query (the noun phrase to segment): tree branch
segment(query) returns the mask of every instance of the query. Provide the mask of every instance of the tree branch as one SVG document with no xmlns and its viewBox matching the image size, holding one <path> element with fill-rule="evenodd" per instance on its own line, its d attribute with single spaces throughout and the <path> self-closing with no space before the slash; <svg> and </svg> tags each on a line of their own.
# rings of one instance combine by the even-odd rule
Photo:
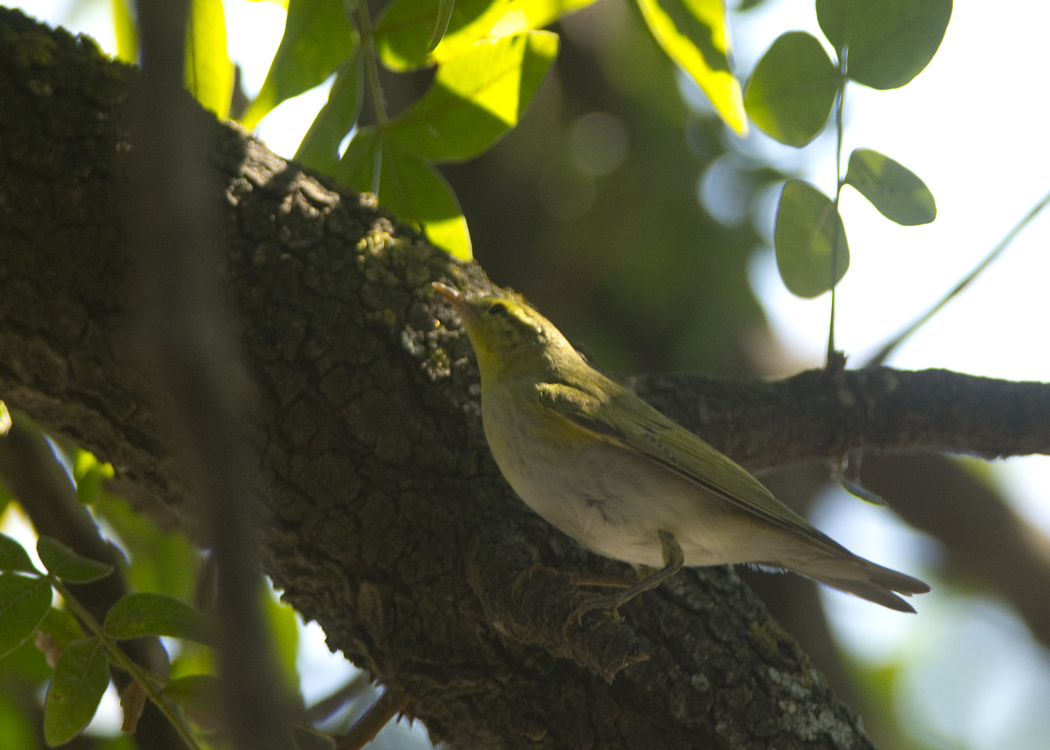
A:
<svg viewBox="0 0 1050 750">
<path fill-rule="evenodd" d="M 950 452 L 992 459 L 1010 456 L 1050 453 L 1050 383 L 1017 382 L 972 376 L 944 370 L 905 371 L 876 367 L 830 374 L 823 370 L 806 371 L 780 381 L 743 381 L 686 373 L 647 375 L 631 379 L 632 390 L 748 468 L 757 470 L 815 459 L 837 462 L 853 450 L 900 452 Z"/>
</svg>

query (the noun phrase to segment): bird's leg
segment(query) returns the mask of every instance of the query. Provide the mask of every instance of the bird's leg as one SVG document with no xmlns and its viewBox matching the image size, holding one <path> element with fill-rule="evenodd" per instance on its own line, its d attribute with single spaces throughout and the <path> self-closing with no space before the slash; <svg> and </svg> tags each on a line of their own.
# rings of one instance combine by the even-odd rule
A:
<svg viewBox="0 0 1050 750">
<path fill-rule="evenodd" d="M 641 593 L 655 588 L 684 566 L 684 553 L 672 534 L 660 530 L 659 535 L 664 563 L 663 567 L 617 594 L 612 596 L 602 596 L 594 597 L 582 603 L 575 608 L 566 623 L 566 627 L 574 621 L 580 624 L 584 615 L 593 610 L 602 609 L 613 611 L 614 616 L 619 617 L 618 608 Z"/>
<path fill-rule="evenodd" d="M 627 589 L 634 585 L 637 579 L 633 580 L 618 576 L 612 575 L 584 574 L 578 573 L 565 573 L 565 575 L 571 585 L 579 587 L 583 586 L 592 587 L 617 588 Z"/>
</svg>

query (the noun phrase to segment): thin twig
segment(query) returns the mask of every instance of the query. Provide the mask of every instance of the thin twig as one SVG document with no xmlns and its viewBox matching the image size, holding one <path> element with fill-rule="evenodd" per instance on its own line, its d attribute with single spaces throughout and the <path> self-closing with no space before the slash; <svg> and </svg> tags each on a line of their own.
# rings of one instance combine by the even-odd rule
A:
<svg viewBox="0 0 1050 750">
<path fill-rule="evenodd" d="M 936 304 L 888 343 L 873 356 L 866 366 L 881 365 L 894 349 L 914 333 L 960 293 L 1003 252 L 1029 223 L 1050 204 L 1050 193 L 1046 194 L 1005 236 L 977 266 Z"/>
<path fill-rule="evenodd" d="M 400 688 L 387 688 L 383 695 L 373 705 L 337 743 L 336 750 L 359 750 L 373 740 L 384 726 L 396 715 L 403 712 L 408 706 L 411 699 L 408 693 Z"/>
</svg>

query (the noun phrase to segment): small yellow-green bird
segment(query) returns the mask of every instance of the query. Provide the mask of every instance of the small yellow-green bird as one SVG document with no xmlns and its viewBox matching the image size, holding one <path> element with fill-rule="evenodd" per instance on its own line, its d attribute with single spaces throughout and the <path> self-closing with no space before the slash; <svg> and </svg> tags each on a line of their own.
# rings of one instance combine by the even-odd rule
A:
<svg viewBox="0 0 1050 750">
<path fill-rule="evenodd" d="M 894 592 L 907 595 L 929 592 L 928 584 L 859 557 L 817 530 L 779 501 L 746 470 L 589 365 L 552 323 L 523 302 L 496 296 L 469 297 L 437 281 L 432 286 L 455 308 L 462 320 L 476 354 L 480 371 L 483 425 L 489 447 L 504 477 L 528 506 L 553 525 L 599 555 L 659 570 L 613 597 L 603 597 L 598 604 L 577 609 L 577 620 L 587 611 L 600 607 L 614 608 L 659 583 L 682 567 L 742 563 L 794 571 L 838 589 L 903 613 L 915 610 Z"/>
</svg>

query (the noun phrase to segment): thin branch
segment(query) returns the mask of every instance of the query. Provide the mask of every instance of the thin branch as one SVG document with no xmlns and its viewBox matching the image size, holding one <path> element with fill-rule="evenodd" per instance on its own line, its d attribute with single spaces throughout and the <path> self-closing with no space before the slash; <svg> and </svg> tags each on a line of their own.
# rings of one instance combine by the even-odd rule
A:
<svg viewBox="0 0 1050 750">
<path fill-rule="evenodd" d="M 879 350 L 867 363 L 870 366 L 882 364 L 894 350 L 921 327 L 964 290 L 1004 251 L 1029 223 L 1035 219 L 1050 203 L 1050 193 L 1047 193 L 1003 238 L 978 265 L 938 302 Z"/>
<path fill-rule="evenodd" d="M 400 688 L 388 687 L 384 693 L 373 705 L 337 743 L 336 750 L 359 750 L 372 741 L 381 730 L 396 716 L 406 711 L 411 702 L 411 698 L 407 692 Z"/>
</svg>

